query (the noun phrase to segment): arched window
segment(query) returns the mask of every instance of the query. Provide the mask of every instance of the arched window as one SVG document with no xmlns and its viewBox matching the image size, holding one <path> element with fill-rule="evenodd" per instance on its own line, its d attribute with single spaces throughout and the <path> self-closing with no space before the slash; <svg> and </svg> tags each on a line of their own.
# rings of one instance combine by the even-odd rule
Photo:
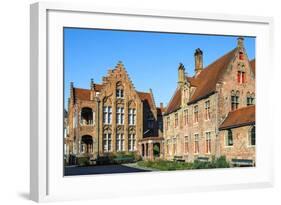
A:
<svg viewBox="0 0 281 205">
<path fill-rule="evenodd" d="M 81 124 L 84 125 L 92 125 L 93 123 L 93 112 L 91 108 L 85 107 L 83 109 L 82 107 L 81 114 Z"/>
<path fill-rule="evenodd" d="M 230 130 L 227 131 L 226 142 L 226 146 L 233 146 L 233 138 L 232 131 Z"/>
<path fill-rule="evenodd" d="M 249 140 L 249 144 L 252 146 L 255 146 L 256 142 L 255 131 L 255 127 L 254 125 L 251 129 L 249 134 L 250 134 Z"/>
</svg>

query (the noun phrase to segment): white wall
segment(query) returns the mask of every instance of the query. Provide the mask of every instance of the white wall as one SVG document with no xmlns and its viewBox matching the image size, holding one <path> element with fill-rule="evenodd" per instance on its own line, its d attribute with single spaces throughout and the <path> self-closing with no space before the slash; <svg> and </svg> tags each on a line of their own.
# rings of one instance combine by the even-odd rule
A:
<svg viewBox="0 0 281 205">
<path fill-rule="evenodd" d="M 1 155 L 0 164 L 0 204 L 31 204 L 32 202 L 27 200 L 29 189 L 29 4 L 35 1 L 23 0 L 2 0 L 0 6 L 0 69 L 2 73 L 0 75 L 0 111 L 1 115 L 0 120 L 0 134 L 1 140 L 0 151 Z M 240 0 L 231 1 L 221 0 L 194 0 L 190 1 L 184 0 L 141 0 L 137 1 L 123 0 L 118 1 L 110 0 L 103 0 L 101 5 L 128 7 L 174 10 L 187 10 L 205 12 L 213 12 L 254 15 L 274 16 L 275 20 L 275 54 L 276 56 L 275 65 L 277 72 L 272 75 L 272 81 L 275 85 L 276 89 L 270 92 L 275 95 L 276 108 L 281 106 L 276 104 L 280 101 L 280 91 L 277 89 L 281 74 L 280 53 L 280 48 L 281 24 L 281 16 L 280 7 L 277 0 L 250 1 Z M 86 201 L 81 204 L 113 204 L 130 204 L 133 202 L 139 204 L 159 204 L 160 202 L 164 204 L 226 204 L 254 203 L 269 204 L 277 204 L 281 202 L 280 163 L 280 136 L 276 135 L 276 152 L 275 156 L 276 166 L 276 187 L 268 189 L 259 189 L 201 193 L 192 193 L 176 195 L 162 196 L 154 196 L 138 198 L 118 199 L 103 201 Z M 280 115 L 280 108 L 274 111 L 275 119 Z M 274 124 L 277 128 L 277 123 L 281 123 L 275 120 Z M 66 202 L 70 204 L 75 204 L 78 202 Z M 272 68 L 267 68 L 270 72 Z"/>
</svg>

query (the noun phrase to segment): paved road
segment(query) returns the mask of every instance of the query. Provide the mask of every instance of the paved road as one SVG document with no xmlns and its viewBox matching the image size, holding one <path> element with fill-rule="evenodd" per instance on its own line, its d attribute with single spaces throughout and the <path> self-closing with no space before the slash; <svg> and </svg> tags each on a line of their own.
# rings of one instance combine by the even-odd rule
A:
<svg viewBox="0 0 281 205">
<path fill-rule="evenodd" d="M 151 170 L 146 170 L 130 167 L 122 165 L 99 165 L 97 166 L 79 167 L 65 167 L 65 176 L 81 175 L 98 174 L 104 174 L 119 173 L 123 173 L 142 172 L 148 172 Z"/>
</svg>

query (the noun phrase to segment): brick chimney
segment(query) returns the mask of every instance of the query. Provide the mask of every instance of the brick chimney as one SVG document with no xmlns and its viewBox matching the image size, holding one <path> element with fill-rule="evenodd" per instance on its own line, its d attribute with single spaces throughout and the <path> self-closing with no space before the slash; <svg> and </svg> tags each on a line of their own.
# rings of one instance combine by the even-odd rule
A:
<svg viewBox="0 0 281 205">
<path fill-rule="evenodd" d="M 182 87 L 180 86 L 184 85 L 185 79 L 185 69 L 183 64 L 181 63 L 180 62 L 178 69 L 178 86 Z"/>
<path fill-rule="evenodd" d="M 203 69 L 203 54 L 202 50 L 199 49 L 201 48 L 197 48 L 195 51 L 194 55 L 195 59 L 195 76 L 197 76 Z"/>
</svg>

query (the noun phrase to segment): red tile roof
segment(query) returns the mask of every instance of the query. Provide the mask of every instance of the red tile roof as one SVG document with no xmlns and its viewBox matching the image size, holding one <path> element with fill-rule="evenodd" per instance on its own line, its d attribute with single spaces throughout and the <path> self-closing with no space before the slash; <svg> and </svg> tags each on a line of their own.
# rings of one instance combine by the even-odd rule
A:
<svg viewBox="0 0 281 205">
<path fill-rule="evenodd" d="M 201 71 L 197 77 L 190 78 L 188 79 L 192 81 L 190 83 L 195 85 L 196 89 L 190 100 L 190 104 L 195 102 L 213 93 L 216 89 L 216 85 L 220 78 L 223 72 L 227 67 L 229 63 L 234 56 L 236 49 L 233 49 L 233 50 L 221 57 Z"/>
<path fill-rule="evenodd" d="M 73 91 L 74 99 L 85 100 L 90 100 L 90 90 L 88 89 L 77 88 L 73 88 Z"/>
<path fill-rule="evenodd" d="M 255 76 L 256 73 L 255 64 L 255 59 L 254 59 L 250 61 L 250 65 Z"/>
<path fill-rule="evenodd" d="M 251 106 L 244 107 L 228 113 L 228 115 L 221 125 L 220 124 L 219 130 L 223 130 L 232 128 L 246 126 L 255 124 L 255 105 L 251 105 Z"/>
<path fill-rule="evenodd" d="M 181 91 L 178 87 L 174 94 L 167 107 L 165 114 L 168 114 L 173 112 L 179 109 L 181 105 Z"/>
<path fill-rule="evenodd" d="M 96 92 L 100 92 L 103 87 L 103 85 L 99 84 L 94 84 L 94 89 Z"/>
</svg>

